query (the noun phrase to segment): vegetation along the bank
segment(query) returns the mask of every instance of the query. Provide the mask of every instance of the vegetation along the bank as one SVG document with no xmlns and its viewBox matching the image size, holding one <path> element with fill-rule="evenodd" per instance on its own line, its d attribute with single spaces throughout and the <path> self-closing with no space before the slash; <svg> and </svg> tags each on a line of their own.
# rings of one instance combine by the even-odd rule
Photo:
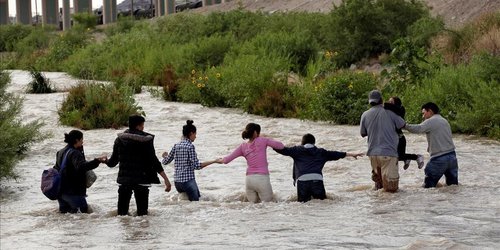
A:
<svg viewBox="0 0 500 250">
<path fill-rule="evenodd" d="M 43 123 L 37 120 L 28 123 L 21 121 L 18 117 L 21 111 L 22 105 L 22 99 L 18 96 L 6 92 L 6 87 L 10 80 L 9 74 L 5 71 L 0 69 L 0 126 L 1 130 L 0 135 L 0 180 L 5 179 L 16 178 L 17 176 L 14 170 L 15 164 L 20 161 L 29 148 L 33 143 L 43 139 L 48 135 L 44 135 L 39 131 Z"/>
<path fill-rule="evenodd" d="M 393 95 L 400 96 L 406 107 L 408 122 L 420 122 L 420 105 L 430 100 L 442 107 L 442 113 L 451 123 L 454 131 L 500 139 L 500 12 L 487 14 L 459 29 L 453 30 L 446 28 L 441 20 L 430 15 L 429 9 L 420 1 L 390 0 L 346 0 L 329 13 L 256 13 L 240 10 L 213 13 L 206 15 L 182 13 L 147 21 L 135 21 L 125 19 L 105 28 L 92 26 L 92 17 L 78 16 L 76 25 L 68 32 L 59 32 L 49 28 L 22 26 L 0 26 L 0 59 L 10 68 L 28 69 L 33 66 L 43 71 L 65 71 L 76 77 L 92 80 L 111 80 L 121 87 L 127 85 L 140 92 L 142 85 L 163 85 L 165 100 L 201 103 L 207 106 L 219 106 L 239 108 L 251 113 L 269 116 L 331 121 L 338 124 L 358 124 L 360 115 L 367 107 L 367 93 L 374 88 L 381 88 L 386 98 Z M 84 128 L 94 128 L 103 122 L 83 123 L 78 112 L 60 109 L 61 120 L 71 119 Z M 364 65 L 381 65 L 364 71 Z M 116 126 L 120 123 L 112 122 L 105 126 Z"/>
</svg>

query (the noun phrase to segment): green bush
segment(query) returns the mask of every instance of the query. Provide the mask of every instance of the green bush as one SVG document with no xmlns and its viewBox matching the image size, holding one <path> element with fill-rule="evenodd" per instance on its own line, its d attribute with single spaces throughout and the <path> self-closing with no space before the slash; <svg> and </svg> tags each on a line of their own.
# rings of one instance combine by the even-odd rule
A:
<svg viewBox="0 0 500 250">
<path fill-rule="evenodd" d="M 110 66 L 106 64 L 110 62 L 108 47 L 102 44 L 91 44 L 84 49 L 78 50 L 69 57 L 64 65 L 64 70 L 71 75 L 80 78 L 90 80 L 110 80 L 110 76 L 108 74 L 108 69 Z M 109 41 L 105 41 L 104 44 L 105 44 Z"/>
<path fill-rule="evenodd" d="M 398 38 L 406 36 L 408 28 L 419 19 L 429 16 L 429 10 L 419 1 L 391 0 L 345 0 L 331 12 L 331 18 L 327 23 L 324 30 L 325 38 L 328 48 L 339 53 L 337 60 L 340 65 L 345 66 L 358 61 L 364 58 L 390 52 L 391 48 L 391 43 Z"/>
<path fill-rule="evenodd" d="M 112 36 L 121 33 L 126 33 L 133 29 L 134 28 L 138 22 L 131 17 L 132 16 L 126 17 L 119 17 L 117 22 L 111 26 L 105 29 L 105 34 L 108 36 Z"/>
<path fill-rule="evenodd" d="M 51 44 L 49 49 L 47 55 L 43 57 L 40 61 L 38 65 L 42 70 L 53 71 L 61 71 L 65 68 L 63 66 L 66 59 L 74 53 L 79 50 L 85 47 L 88 43 L 89 33 L 80 29 L 75 28 L 68 31 L 60 34 L 58 38 Z"/>
<path fill-rule="evenodd" d="M 211 107 L 216 106 L 225 106 L 225 98 L 221 95 L 219 90 L 223 83 L 222 84 L 223 79 L 221 74 L 218 69 L 214 67 L 215 68 L 210 69 L 205 72 L 197 73 L 193 70 L 191 76 L 191 85 L 196 86 L 199 93 L 199 97 L 199 101 L 202 105 Z M 193 99 L 197 97 L 198 95 L 194 93 Z"/>
<path fill-rule="evenodd" d="M 33 27 L 26 25 L 0 25 L 0 52 L 10 51 L 14 51 L 15 49 L 16 44 L 21 40 L 30 34 L 33 29 Z"/>
<path fill-rule="evenodd" d="M 230 34 L 239 42 L 244 42 L 254 37 L 262 31 L 267 26 L 268 22 L 267 16 L 261 12 L 252 12 L 239 9 L 227 12 L 214 12 L 210 14 L 202 20 L 203 24 L 199 26 L 199 31 L 193 34 L 196 36 L 210 36 L 217 33 L 225 35 Z"/>
<path fill-rule="evenodd" d="M 459 107 L 455 122 L 456 132 L 472 134 L 476 134 L 482 136 L 487 136 L 500 141 L 500 113 L 497 111 L 500 110 L 500 84 L 497 82 L 488 83 L 479 80 L 476 84 L 467 88 L 471 93 L 471 97 L 469 101 L 470 105 L 463 105 Z"/>
<path fill-rule="evenodd" d="M 154 26 L 156 34 L 168 34 L 169 40 L 167 41 L 174 42 L 180 44 L 188 43 L 197 39 L 204 36 L 204 32 L 205 24 L 206 17 L 202 15 L 198 15 L 187 13 L 180 13 L 175 15 L 169 16 L 164 17 L 166 18 L 160 18 Z"/>
<path fill-rule="evenodd" d="M 197 39 L 193 42 L 186 48 L 186 53 L 188 57 L 189 55 L 189 60 L 193 62 L 195 68 L 203 69 L 222 64 L 226 53 L 229 51 L 234 42 L 232 36 L 227 36 L 216 35 L 209 37 L 204 37 Z"/>
<path fill-rule="evenodd" d="M 284 79 L 278 74 L 287 74 L 289 66 L 288 60 L 275 54 L 271 54 L 267 56 L 247 55 L 242 55 L 228 62 L 225 67 L 221 67 L 220 72 L 222 75 L 222 80 L 216 88 L 224 98 L 227 106 L 240 108 L 251 113 L 256 110 L 254 106 L 258 104 L 259 100 L 264 96 L 266 92 L 286 87 L 286 82 L 278 81 L 278 79 Z"/>
<path fill-rule="evenodd" d="M 133 97 L 133 90 L 125 87 L 121 88 L 117 88 L 113 85 L 96 84 L 86 83 L 80 83 L 78 86 L 71 88 L 67 97 L 63 102 L 61 107 L 58 111 L 60 122 L 65 125 L 76 127 L 83 129 L 106 128 L 118 128 L 127 124 L 129 115 L 134 114 L 141 113 L 141 108 L 137 106 Z"/>
<path fill-rule="evenodd" d="M 198 88 L 196 81 L 191 81 L 185 80 L 187 81 L 181 81 L 179 87 L 179 91 L 178 89 L 177 96 L 178 100 L 182 102 L 195 103 L 201 103 L 202 98 L 200 89 L 202 86 L 201 84 Z"/>
<path fill-rule="evenodd" d="M 77 28 L 81 28 L 82 30 L 95 29 L 95 28 L 97 24 L 97 16 L 93 14 L 83 13 L 76 13 L 72 15 L 72 17 L 75 22 L 73 29 L 74 28 L 77 26 L 80 26 Z"/>
<path fill-rule="evenodd" d="M 491 55 L 486 53 L 482 53 L 474 57 L 472 61 L 472 65 L 477 65 L 478 78 L 486 82 L 495 82 L 500 83 L 500 57 Z"/>
<path fill-rule="evenodd" d="M 407 37 L 396 40 L 393 45 L 394 49 L 390 55 L 390 60 L 393 66 L 391 70 L 382 70 L 381 75 L 388 80 L 388 84 L 384 86 L 384 92 L 394 93 L 398 93 L 409 87 L 416 86 L 422 79 L 431 75 L 439 66 L 441 62 L 436 63 L 434 58 L 428 57 L 426 50 L 422 47 L 418 47 L 410 38 Z"/>
<path fill-rule="evenodd" d="M 0 72 L 0 154 L 0 180 L 5 179 L 16 178 L 15 164 L 22 159 L 29 148 L 34 143 L 42 140 L 48 135 L 42 136 L 40 129 L 44 124 L 37 120 L 27 123 L 23 123 L 18 117 L 21 111 L 22 105 L 22 99 L 6 92 L 5 87 L 10 81 L 9 75 L 1 69 Z"/>
<path fill-rule="evenodd" d="M 282 57 L 288 58 L 290 65 L 290 70 L 300 74 L 305 74 L 307 64 L 311 61 L 315 60 L 319 49 L 315 41 L 312 37 L 309 31 L 300 31 L 292 33 L 283 32 L 261 33 L 242 46 L 239 52 L 241 54 L 258 54 L 264 56 L 272 54 L 280 55 Z"/>
<path fill-rule="evenodd" d="M 42 73 L 35 68 L 33 66 L 30 70 L 30 74 L 32 78 L 32 80 L 28 85 L 27 93 L 51 93 L 56 91 L 52 88 L 52 87 L 48 78 Z"/>
<path fill-rule="evenodd" d="M 39 28 L 33 28 L 29 34 L 15 44 L 15 51 L 25 56 L 30 56 L 31 54 L 40 50 L 44 50 L 49 47 L 51 36 L 51 29 Z"/>
<path fill-rule="evenodd" d="M 438 17 L 434 18 L 428 16 L 424 16 L 408 27 L 408 35 L 413 43 L 418 47 L 427 48 L 431 47 L 432 38 L 434 37 L 444 30 L 444 24 L 443 20 Z"/>
<path fill-rule="evenodd" d="M 314 95 L 310 101 L 309 106 L 305 114 L 301 114 L 309 119 L 331 121 L 337 124 L 349 124 L 354 125 L 359 124 L 359 120 L 361 115 L 368 107 L 367 97 L 369 92 L 377 87 L 378 79 L 372 74 L 360 72 L 340 71 L 319 81 L 313 87 Z"/>
</svg>

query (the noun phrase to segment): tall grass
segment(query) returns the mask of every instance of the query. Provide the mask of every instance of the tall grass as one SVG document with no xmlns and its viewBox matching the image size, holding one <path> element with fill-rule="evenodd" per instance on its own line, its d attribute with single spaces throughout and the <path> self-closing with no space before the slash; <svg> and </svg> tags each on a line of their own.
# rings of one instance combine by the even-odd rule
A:
<svg viewBox="0 0 500 250">
<path fill-rule="evenodd" d="M 32 81 L 29 82 L 27 92 L 30 93 L 50 93 L 55 92 L 55 89 L 51 86 L 50 81 L 44 74 L 36 69 L 36 68 L 32 67 L 30 70 L 30 76 L 32 77 Z"/>
<path fill-rule="evenodd" d="M 467 24 L 462 28 L 454 30 L 449 30 L 435 39 L 432 47 L 442 53 L 446 61 L 446 62 L 456 64 L 470 61 L 474 55 L 482 53 L 487 53 L 494 56 L 500 56 L 500 11 L 486 13 L 484 14 L 472 22 Z"/>
</svg>

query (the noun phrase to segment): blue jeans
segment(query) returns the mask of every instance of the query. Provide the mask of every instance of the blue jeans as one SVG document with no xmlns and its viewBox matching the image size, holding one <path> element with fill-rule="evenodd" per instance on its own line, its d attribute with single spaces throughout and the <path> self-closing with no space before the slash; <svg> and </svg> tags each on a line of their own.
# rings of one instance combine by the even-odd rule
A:
<svg viewBox="0 0 500 250">
<path fill-rule="evenodd" d="M 458 185 L 458 165 L 456 155 L 455 151 L 439 156 L 431 158 L 427 164 L 424 171 L 425 173 L 425 181 L 424 179 L 425 188 L 436 187 L 439 180 L 443 175 L 445 176 L 447 185 Z"/>
<path fill-rule="evenodd" d="M 70 195 L 64 194 L 59 198 L 58 199 L 59 207 L 59 211 L 62 213 L 75 213 L 79 212 L 84 213 L 88 213 L 88 204 L 87 204 L 85 196 L 75 195 Z"/>
<path fill-rule="evenodd" d="M 298 180 L 300 181 L 297 181 L 297 187 L 298 201 L 301 202 L 306 202 L 310 200 L 311 200 L 311 196 L 315 199 L 320 199 L 322 200 L 326 198 L 326 193 L 323 182 L 322 180 L 318 180 L 302 181 Z"/>
<path fill-rule="evenodd" d="M 196 182 L 195 179 L 193 179 L 186 182 L 175 182 L 175 186 L 177 191 L 180 193 L 186 192 L 185 193 L 187 194 L 190 201 L 199 201 L 199 197 L 201 196 Z"/>
</svg>

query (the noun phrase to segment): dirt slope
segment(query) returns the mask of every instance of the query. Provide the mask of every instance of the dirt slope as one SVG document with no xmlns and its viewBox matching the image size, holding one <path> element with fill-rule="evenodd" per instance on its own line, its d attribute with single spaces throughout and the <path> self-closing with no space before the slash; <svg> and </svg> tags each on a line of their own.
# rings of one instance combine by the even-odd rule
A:
<svg viewBox="0 0 500 250">
<path fill-rule="evenodd" d="M 226 11 L 235 9 L 241 6 L 246 9 L 252 11 L 262 11 L 267 12 L 286 11 L 329 12 L 335 3 L 337 6 L 342 0 L 233 0 L 226 3 L 219 4 L 193 10 L 194 12 L 203 13 L 208 13 L 214 11 Z M 494 11 L 500 11 L 500 0 L 424 0 L 431 8 L 432 13 L 436 15 L 442 16 L 447 26 L 452 27 L 459 27 L 484 13 Z"/>
</svg>

